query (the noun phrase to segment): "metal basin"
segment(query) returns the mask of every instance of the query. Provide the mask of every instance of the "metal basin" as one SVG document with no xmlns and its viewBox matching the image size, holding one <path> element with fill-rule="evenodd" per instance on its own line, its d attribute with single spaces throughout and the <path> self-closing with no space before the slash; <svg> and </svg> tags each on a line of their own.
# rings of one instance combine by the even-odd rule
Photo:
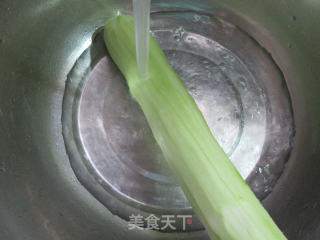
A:
<svg viewBox="0 0 320 240">
<path fill-rule="evenodd" d="M 101 29 L 107 19 L 120 12 L 131 13 L 131 1 L 32 1 L 20 2 L 4 1 L 0 9 L 0 157 L 0 239 L 150 239 L 209 239 L 167 166 L 139 107 L 130 97 L 125 81 L 110 58 L 103 44 Z M 281 2 L 275 1 L 264 2 L 227 0 L 223 1 L 168 1 L 152 1 L 152 32 L 173 66 L 198 104 L 213 133 L 248 183 L 289 239 L 313 240 L 320 238 L 320 191 L 319 187 L 320 122 L 319 109 L 320 71 L 317 67 L 320 62 L 320 30 L 314 27 L 320 22 L 318 1 L 309 0 L 299 3 L 292 1 Z M 176 229 L 158 231 L 142 229 L 128 230 L 128 221 L 132 214 L 141 214 L 145 217 L 153 214 L 157 216 L 186 214 L 192 216 L 193 222 L 184 230 L 181 222 L 177 222 Z"/>
</svg>

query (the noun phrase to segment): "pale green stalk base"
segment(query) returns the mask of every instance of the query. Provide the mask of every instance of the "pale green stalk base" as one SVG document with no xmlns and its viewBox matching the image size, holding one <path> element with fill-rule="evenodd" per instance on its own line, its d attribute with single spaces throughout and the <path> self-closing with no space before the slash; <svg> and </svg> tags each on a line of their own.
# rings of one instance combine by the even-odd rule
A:
<svg viewBox="0 0 320 240">
<path fill-rule="evenodd" d="M 137 71 L 134 26 L 133 17 L 120 15 L 108 21 L 105 27 L 105 42 L 109 52 L 127 80 L 132 95 L 140 105 L 146 117 L 154 135 L 165 157 L 183 189 L 195 212 L 205 226 L 210 235 L 211 239 L 230 240 L 282 240 L 286 239 L 248 186 L 239 174 L 225 153 L 212 135 L 207 124 L 194 101 L 177 75 L 168 63 L 164 54 L 152 36 L 150 36 L 149 78 L 145 79 L 139 79 Z"/>
</svg>

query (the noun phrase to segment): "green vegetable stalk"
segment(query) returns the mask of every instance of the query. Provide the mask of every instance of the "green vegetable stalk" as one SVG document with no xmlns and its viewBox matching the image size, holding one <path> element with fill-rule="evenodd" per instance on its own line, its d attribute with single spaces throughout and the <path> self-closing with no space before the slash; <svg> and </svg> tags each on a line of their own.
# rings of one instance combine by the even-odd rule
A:
<svg viewBox="0 0 320 240">
<path fill-rule="evenodd" d="M 109 53 L 125 77 L 132 95 L 140 105 L 152 130 L 154 136 L 171 168 L 175 174 L 183 190 L 191 204 L 196 214 L 201 220 L 212 239 L 223 240 L 282 240 L 287 239 L 273 221 L 249 187 L 239 174 L 225 153 L 216 141 L 196 104 L 175 72 L 169 64 L 164 54 L 152 36 L 150 38 L 149 76 L 144 79 L 138 78 L 134 26 L 134 17 L 120 15 L 108 21 L 105 26 L 104 38 Z"/>
</svg>

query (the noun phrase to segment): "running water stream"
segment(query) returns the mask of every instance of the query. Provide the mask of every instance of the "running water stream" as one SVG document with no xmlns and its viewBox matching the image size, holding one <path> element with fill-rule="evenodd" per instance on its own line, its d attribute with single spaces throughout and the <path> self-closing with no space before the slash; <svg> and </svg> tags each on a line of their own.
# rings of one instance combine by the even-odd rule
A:
<svg viewBox="0 0 320 240">
<path fill-rule="evenodd" d="M 135 29 L 136 49 L 137 63 L 138 71 L 141 78 L 146 78 L 148 74 L 149 47 L 149 42 L 150 20 L 150 0 L 133 0 L 133 7 L 134 15 Z"/>
</svg>

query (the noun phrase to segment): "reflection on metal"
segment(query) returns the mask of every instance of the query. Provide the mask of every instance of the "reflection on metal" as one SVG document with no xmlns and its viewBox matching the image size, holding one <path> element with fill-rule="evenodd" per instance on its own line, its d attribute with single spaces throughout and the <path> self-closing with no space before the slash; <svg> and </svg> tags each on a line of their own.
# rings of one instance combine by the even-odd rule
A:
<svg viewBox="0 0 320 240">
<path fill-rule="evenodd" d="M 258 44 L 234 26 L 217 18 L 187 12 L 183 13 L 153 13 L 151 25 L 154 36 L 167 56 L 169 61 L 187 87 L 203 114 L 213 134 L 230 157 L 241 174 L 248 182 L 259 198 L 263 199 L 271 192 L 283 169 L 290 151 L 293 132 L 293 123 L 288 93 L 283 84 L 282 76 L 273 62 Z M 125 219 L 134 212 L 142 211 L 153 214 L 165 212 L 176 215 L 180 212 L 192 214 L 190 205 L 171 173 L 153 136 L 145 118 L 139 106 L 130 96 L 125 80 L 106 52 L 103 43 L 102 34 L 98 34 L 92 45 L 80 58 L 70 74 L 66 95 L 73 107 L 70 121 L 64 123 L 65 129 L 72 130 L 74 135 L 66 139 L 67 145 L 73 165 L 84 164 L 85 168 L 75 167 L 76 173 L 83 183 L 113 212 Z M 98 192 L 83 174 L 92 175 L 106 191 Z M 192 230 L 197 230 L 201 228 L 199 221 L 195 220 Z M 110 196 L 121 201 L 112 203 Z M 70 105 L 65 105 L 66 109 L 71 109 Z"/>
<path fill-rule="evenodd" d="M 0 195 L 0 239 L 11 240 L 28 238 L 46 240 L 59 236 L 61 240 L 129 240 L 157 240 L 162 239 L 207 240 L 206 232 L 202 231 L 183 233 L 162 233 L 155 231 L 128 230 L 128 223 L 119 217 L 129 212 L 133 214 L 140 208 L 143 215 L 146 208 L 118 194 L 99 182 L 98 175 L 90 170 L 89 160 L 84 153 L 78 151 L 91 144 L 76 140 L 80 135 L 73 135 L 78 132 L 77 116 L 71 113 L 79 113 L 78 103 L 82 92 L 79 78 L 86 84 L 93 75 L 90 63 L 98 76 L 98 62 L 108 60 L 102 40 L 93 42 L 89 49 L 79 58 L 97 29 L 118 12 L 132 13 L 132 0 L 98 0 L 92 1 L 54 0 L 30 0 L 26 1 L 2 1 L 0 9 Z M 256 82 L 255 86 L 260 86 L 266 94 L 266 98 L 274 108 L 265 112 L 274 117 L 275 109 L 285 109 L 286 104 L 279 106 L 273 101 L 282 95 L 268 84 L 280 83 L 264 73 L 274 72 L 275 63 L 265 65 L 262 56 L 268 51 L 283 73 L 290 95 L 294 115 L 295 135 L 289 161 L 273 189 L 262 202 L 290 240 L 310 240 L 319 239 L 319 226 L 320 192 L 319 188 L 320 150 L 319 77 L 320 47 L 319 43 L 320 29 L 319 0 L 295 1 L 280 1 L 276 0 L 258 1 L 246 0 L 152 0 L 152 12 L 195 10 L 194 21 L 202 20 L 196 27 L 179 29 L 182 24 L 172 29 L 177 37 L 182 33 L 195 34 L 198 27 L 204 28 L 206 20 L 204 14 L 218 16 L 236 25 L 260 43 L 264 50 L 241 33 L 228 35 L 210 31 L 210 27 L 198 34 L 220 44 L 237 56 L 253 76 Z M 275 175 L 275 169 L 282 169 L 282 162 L 270 157 L 280 163 L 280 167 L 272 167 L 263 162 L 262 156 L 256 168 L 246 179 L 256 192 L 264 192 L 264 175 L 270 180 L 268 173 Z M 274 149 L 278 144 L 271 135 L 264 145 Z M 262 179 L 256 183 L 250 181 L 252 174 Z M 167 50 L 168 58 L 175 52 Z M 267 126 L 271 125 L 273 119 L 268 119 Z M 271 152 L 264 146 L 262 152 Z M 164 210 L 158 209 L 157 214 L 162 214 Z M 256 46 L 260 51 L 253 50 L 252 45 Z M 183 50 L 184 55 L 193 55 Z M 281 124 L 277 129 L 283 132 Z M 193 225 L 195 230 L 202 227 Z M 157 211 L 149 206 L 148 210 Z M 217 63 L 210 61 L 210 66 Z M 61 116 L 64 122 L 62 127 Z"/>
</svg>

